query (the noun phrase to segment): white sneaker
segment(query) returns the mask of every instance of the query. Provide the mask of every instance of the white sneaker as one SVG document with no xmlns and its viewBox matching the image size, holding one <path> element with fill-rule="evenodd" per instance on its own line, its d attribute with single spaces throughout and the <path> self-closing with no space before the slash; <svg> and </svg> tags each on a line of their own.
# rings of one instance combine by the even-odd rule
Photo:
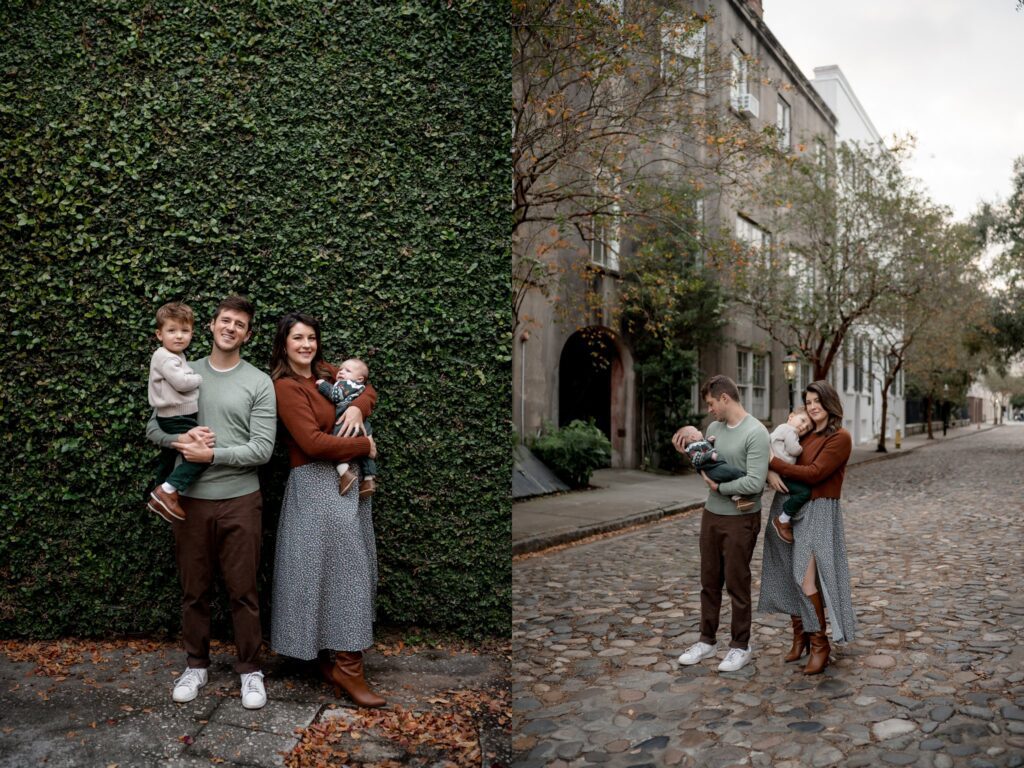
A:
<svg viewBox="0 0 1024 768">
<path fill-rule="evenodd" d="M 694 665 L 707 658 L 715 655 L 717 651 L 717 643 L 712 645 L 699 641 L 679 656 L 678 662 L 683 665 Z"/>
<path fill-rule="evenodd" d="M 752 652 L 749 646 L 747 649 L 731 648 L 722 662 L 718 665 L 718 670 L 724 672 L 732 672 L 737 671 L 746 665 L 752 659 Z"/>
<path fill-rule="evenodd" d="M 191 701 L 197 697 L 199 689 L 206 685 L 208 678 L 208 673 L 206 668 L 195 668 L 189 667 L 185 671 L 175 682 L 172 697 L 174 702 L 183 703 Z"/>
<path fill-rule="evenodd" d="M 263 681 L 264 675 L 260 670 L 250 673 L 241 674 L 241 697 L 243 707 L 247 709 L 260 709 L 267 703 L 267 697 Z"/>
</svg>

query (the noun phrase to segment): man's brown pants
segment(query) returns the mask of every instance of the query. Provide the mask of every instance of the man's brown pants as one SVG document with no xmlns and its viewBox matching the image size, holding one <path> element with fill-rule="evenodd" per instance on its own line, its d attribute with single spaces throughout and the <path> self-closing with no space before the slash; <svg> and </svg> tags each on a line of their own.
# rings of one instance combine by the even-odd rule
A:
<svg viewBox="0 0 1024 768">
<path fill-rule="evenodd" d="M 208 667 L 210 663 L 210 606 L 218 563 L 227 588 L 238 658 L 233 668 L 240 674 L 260 670 L 259 654 L 262 641 L 257 588 L 257 574 L 260 558 L 262 503 L 261 491 L 221 501 L 181 497 L 181 505 L 186 514 L 185 521 L 173 523 L 176 546 L 176 555 L 182 587 L 182 629 L 189 667 Z"/>
<path fill-rule="evenodd" d="M 731 600 L 732 612 L 730 648 L 749 648 L 751 628 L 751 579 L 750 564 L 762 523 L 760 512 L 738 515 L 718 515 L 703 509 L 699 545 L 701 564 L 701 610 L 700 641 L 711 644 L 716 642 L 722 598 L 722 587 L 726 587 Z"/>
</svg>

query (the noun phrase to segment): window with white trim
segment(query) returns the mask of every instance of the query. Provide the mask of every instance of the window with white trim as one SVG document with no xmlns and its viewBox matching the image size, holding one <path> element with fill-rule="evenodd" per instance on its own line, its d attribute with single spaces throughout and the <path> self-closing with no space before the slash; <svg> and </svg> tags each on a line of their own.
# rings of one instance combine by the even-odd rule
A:
<svg viewBox="0 0 1024 768">
<path fill-rule="evenodd" d="M 807 386 L 813 382 L 812 376 L 813 372 L 809 363 L 805 361 L 800 362 L 798 377 L 796 385 L 795 405 L 803 405 L 800 394 L 805 390 Z"/>
<path fill-rule="evenodd" d="M 873 339 L 869 337 L 866 341 L 866 358 L 867 368 L 866 385 L 868 394 L 873 396 L 874 390 L 873 381 L 874 383 L 874 363 L 875 351 Z"/>
<path fill-rule="evenodd" d="M 731 66 L 730 103 L 733 109 L 740 110 L 741 98 L 749 92 L 749 80 L 748 63 L 742 52 L 734 49 L 730 54 L 731 60 Z"/>
<path fill-rule="evenodd" d="M 749 364 L 750 351 L 737 350 L 737 377 L 736 382 L 740 397 L 740 401 L 745 408 L 750 399 L 750 362 Z"/>
<path fill-rule="evenodd" d="M 791 106 L 780 96 L 778 96 L 777 103 L 776 126 L 778 134 L 778 145 L 780 150 L 787 152 L 791 149 Z"/>
<path fill-rule="evenodd" d="M 695 243 L 694 256 L 694 262 L 697 267 L 703 267 L 705 262 L 705 203 L 703 198 L 699 198 L 694 201 L 694 229 L 693 238 Z"/>
<path fill-rule="evenodd" d="M 595 217 L 593 227 L 593 235 L 590 245 L 590 258 L 593 263 L 609 271 L 619 271 L 619 245 L 616 222 L 605 217 Z"/>
<path fill-rule="evenodd" d="M 844 392 L 849 392 L 851 384 L 849 372 L 851 357 L 851 348 L 849 338 L 844 338 L 842 350 L 842 388 Z"/>
<path fill-rule="evenodd" d="M 858 336 L 854 340 L 854 390 L 859 393 L 864 392 L 864 373 L 865 369 L 864 360 L 864 342 L 862 337 Z"/>
<path fill-rule="evenodd" d="M 767 419 L 770 415 L 770 406 L 769 387 L 770 383 L 769 360 L 768 355 L 755 353 L 750 350 L 737 350 L 737 385 L 741 403 L 748 412 L 759 419 Z"/>
<path fill-rule="evenodd" d="M 592 263 L 610 271 L 618 272 L 620 265 L 619 261 L 620 241 L 619 233 L 621 208 L 618 203 L 612 203 L 611 208 L 611 213 L 606 215 L 597 215 L 592 218 L 592 238 L 590 242 L 590 256 Z"/>
<path fill-rule="evenodd" d="M 663 80 L 671 80 L 679 71 L 685 71 L 685 87 L 703 92 L 706 87 L 705 57 L 706 53 L 706 27 L 702 26 L 698 29 L 694 30 L 683 21 L 671 15 L 666 15 L 667 21 L 661 25 L 661 73 Z"/>
<path fill-rule="evenodd" d="M 767 418 L 769 414 L 769 401 L 767 387 L 767 356 L 754 354 L 752 358 L 752 405 L 751 412 L 759 418 Z"/>
<path fill-rule="evenodd" d="M 771 250 L 771 233 L 744 216 L 738 214 L 736 221 L 736 238 L 749 247 L 755 250 L 762 259 L 767 259 Z"/>
</svg>

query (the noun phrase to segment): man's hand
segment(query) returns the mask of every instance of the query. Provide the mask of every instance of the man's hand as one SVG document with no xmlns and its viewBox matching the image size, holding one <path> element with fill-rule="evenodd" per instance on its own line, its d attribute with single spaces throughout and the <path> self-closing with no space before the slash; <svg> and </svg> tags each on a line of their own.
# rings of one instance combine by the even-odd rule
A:
<svg viewBox="0 0 1024 768">
<path fill-rule="evenodd" d="M 206 445 L 203 441 L 191 440 L 187 442 L 176 441 L 172 443 L 172 447 L 181 452 L 185 460 L 195 463 L 211 463 L 213 459 L 213 448 Z"/>
<path fill-rule="evenodd" d="M 370 442 L 370 452 L 367 456 L 371 459 L 377 459 L 377 450 L 375 442 L 372 436 L 366 436 Z"/>
<path fill-rule="evenodd" d="M 325 380 L 321 378 L 316 380 L 316 384 L 318 385 L 326 383 L 326 380 Z"/>
<path fill-rule="evenodd" d="M 706 473 L 702 471 L 701 474 L 702 477 L 708 485 L 711 490 L 718 492 L 719 484 L 709 478 Z"/>
<path fill-rule="evenodd" d="M 215 434 L 209 427 L 203 426 L 197 426 L 185 434 L 178 437 L 179 442 L 201 442 L 209 448 L 214 448 L 216 443 L 216 438 Z"/>
<path fill-rule="evenodd" d="M 683 427 L 678 430 L 673 436 L 671 441 L 674 448 L 680 453 L 685 453 L 683 434 L 687 427 Z"/>
<path fill-rule="evenodd" d="M 777 492 L 789 493 L 788 487 L 784 483 L 780 475 L 776 472 L 770 469 L 767 474 L 767 484 Z"/>
<path fill-rule="evenodd" d="M 361 410 L 356 406 L 353 405 L 348 407 L 341 417 L 339 417 L 335 423 L 342 426 L 338 434 L 339 436 L 350 437 L 366 434 L 363 425 L 363 416 Z"/>
</svg>

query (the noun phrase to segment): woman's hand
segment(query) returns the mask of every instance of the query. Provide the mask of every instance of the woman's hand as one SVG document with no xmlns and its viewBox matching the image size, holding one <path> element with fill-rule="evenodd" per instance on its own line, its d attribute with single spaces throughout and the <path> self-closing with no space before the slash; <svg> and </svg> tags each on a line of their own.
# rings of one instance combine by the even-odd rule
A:
<svg viewBox="0 0 1024 768">
<path fill-rule="evenodd" d="M 341 429 L 338 433 L 339 436 L 348 437 L 353 437 L 365 434 L 365 430 L 363 426 L 363 416 L 361 410 L 356 406 L 353 405 L 348 407 L 342 415 L 336 422 L 336 425 L 341 425 Z"/>
<path fill-rule="evenodd" d="M 371 459 L 377 459 L 377 451 L 376 444 L 372 436 L 367 436 L 367 438 L 370 442 L 370 451 L 367 456 Z"/>
<path fill-rule="evenodd" d="M 788 487 L 787 487 L 778 473 L 770 469 L 767 474 L 767 484 L 773 489 L 778 492 L 789 493 Z"/>
</svg>

